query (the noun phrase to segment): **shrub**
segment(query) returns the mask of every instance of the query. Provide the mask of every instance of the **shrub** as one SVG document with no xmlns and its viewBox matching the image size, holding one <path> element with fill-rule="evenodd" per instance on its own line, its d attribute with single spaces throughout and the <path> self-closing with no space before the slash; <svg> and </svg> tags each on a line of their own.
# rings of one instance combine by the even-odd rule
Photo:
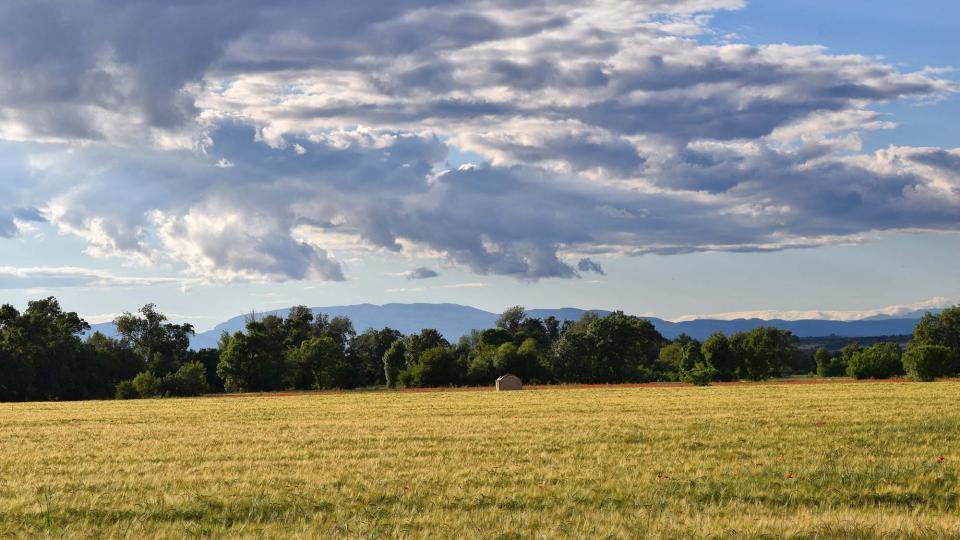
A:
<svg viewBox="0 0 960 540">
<path fill-rule="evenodd" d="M 115 399 L 136 399 L 140 397 L 136 387 L 131 380 L 124 380 L 117 384 L 116 386 Z"/>
<path fill-rule="evenodd" d="M 132 382 L 132 384 L 138 395 L 140 397 L 146 398 L 159 396 L 161 392 L 160 380 L 149 371 L 144 371 L 135 376 Z"/>
<path fill-rule="evenodd" d="M 851 355 L 847 369 L 848 375 L 856 379 L 884 379 L 893 377 L 903 373 L 903 366 L 901 360 L 901 351 L 898 345 L 894 343 L 880 343 Z"/>
<path fill-rule="evenodd" d="M 176 372 L 166 376 L 160 382 L 160 390 L 162 394 L 170 396 L 188 397 L 193 396 L 198 396 L 205 393 L 209 390 L 209 386 L 207 382 L 205 366 L 199 362 L 191 362 L 183 365 Z"/>
<path fill-rule="evenodd" d="M 718 374 L 718 370 L 708 363 L 704 362 L 696 362 L 690 370 L 684 370 L 681 374 L 681 381 L 692 384 L 696 386 L 706 386 L 710 384 Z"/>
<path fill-rule="evenodd" d="M 951 374 L 954 370 L 952 352 L 948 347 L 937 345 L 920 345 L 911 347 L 903 357 L 903 365 L 910 378 L 921 381 L 931 381 L 939 377 Z"/>
</svg>

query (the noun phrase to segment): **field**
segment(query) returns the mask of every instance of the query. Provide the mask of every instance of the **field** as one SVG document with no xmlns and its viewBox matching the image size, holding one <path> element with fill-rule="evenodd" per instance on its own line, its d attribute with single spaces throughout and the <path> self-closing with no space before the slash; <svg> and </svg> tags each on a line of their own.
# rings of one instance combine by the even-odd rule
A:
<svg viewBox="0 0 960 540">
<path fill-rule="evenodd" d="M 304 395 L 0 405 L 0 537 L 360 537 L 481 538 L 792 537 L 805 538 L 960 537 L 960 382 L 792 385 L 780 384 L 703 387 L 543 389 L 511 393 L 480 391 L 318 393 Z"/>
</svg>

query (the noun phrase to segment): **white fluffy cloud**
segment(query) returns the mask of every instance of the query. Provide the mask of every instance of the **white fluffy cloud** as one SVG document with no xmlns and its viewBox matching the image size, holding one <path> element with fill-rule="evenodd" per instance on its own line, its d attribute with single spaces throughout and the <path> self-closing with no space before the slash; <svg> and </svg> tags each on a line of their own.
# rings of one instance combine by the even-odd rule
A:
<svg viewBox="0 0 960 540">
<path fill-rule="evenodd" d="M 690 315 L 684 316 L 674 319 L 676 322 L 709 319 L 718 320 L 753 319 L 774 320 L 824 320 L 849 321 L 883 318 L 895 318 L 909 316 L 914 316 L 928 310 L 934 311 L 952 306 L 956 304 L 955 300 L 944 297 L 937 297 L 911 304 L 898 304 L 875 309 L 857 310 L 760 310 Z"/>
<path fill-rule="evenodd" d="M 44 219 L 87 240 L 92 255 L 124 255 L 148 264 L 173 262 L 201 280 L 345 279 L 336 254 L 346 250 L 429 253 L 478 272 L 534 279 L 603 271 L 591 255 L 787 249 L 853 241 L 880 231 L 912 229 L 955 230 L 960 222 L 960 149 L 893 147 L 870 155 L 860 150 L 863 131 L 891 128 L 893 120 L 874 111 L 882 102 L 943 96 L 959 89 L 932 70 L 910 73 L 867 56 L 833 55 L 820 46 L 708 44 L 711 13 L 743 7 L 740 0 L 447 1 L 341 2 L 112 2 L 4 4 L 0 10 L 0 137 L 41 157 L 0 212 L 0 237 L 16 235 L 26 219 Z M 450 148 L 479 154 L 485 162 L 456 168 L 447 165 Z"/>
</svg>

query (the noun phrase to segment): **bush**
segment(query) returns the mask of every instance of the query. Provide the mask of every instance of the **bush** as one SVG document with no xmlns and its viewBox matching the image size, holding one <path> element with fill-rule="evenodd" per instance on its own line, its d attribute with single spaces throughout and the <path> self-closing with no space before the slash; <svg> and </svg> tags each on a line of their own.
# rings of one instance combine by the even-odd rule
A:
<svg viewBox="0 0 960 540">
<path fill-rule="evenodd" d="M 848 363 L 847 372 L 849 376 L 858 379 L 886 379 L 903 374 L 903 366 L 901 360 L 901 351 L 898 345 L 894 343 L 880 343 L 852 355 Z"/>
<path fill-rule="evenodd" d="M 920 345 L 911 347 L 903 357 L 903 365 L 910 378 L 921 381 L 930 381 L 951 374 L 954 370 L 952 352 L 948 347 L 937 345 Z"/>
<path fill-rule="evenodd" d="M 696 386 L 706 386 L 710 384 L 718 374 L 718 370 L 708 363 L 704 362 L 696 362 L 690 370 L 684 370 L 681 374 L 681 381 L 692 384 Z"/>
<path fill-rule="evenodd" d="M 136 387 L 131 380 L 124 380 L 117 384 L 116 387 L 115 398 L 124 400 L 129 399 L 136 399 L 140 397 Z"/>
<path fill-rule="evenodd" d="M 201 395 L 209 391 L 209 386 L 207 380 L 205 366 L 199 362 L 191 362 L 183 365 L 176 372 L 166 376 L 160 382 L 160 390 L 163 395 L 184 397 L 197 396 Z"/>
<path fill-rule="evenodd" d="M 143 398 L 156 397 L 161 394 L 160 380 L 149 371 L 144 371 L 135 376 L 131 383 L 136 391 L 138 396 Z"/>
</svg>

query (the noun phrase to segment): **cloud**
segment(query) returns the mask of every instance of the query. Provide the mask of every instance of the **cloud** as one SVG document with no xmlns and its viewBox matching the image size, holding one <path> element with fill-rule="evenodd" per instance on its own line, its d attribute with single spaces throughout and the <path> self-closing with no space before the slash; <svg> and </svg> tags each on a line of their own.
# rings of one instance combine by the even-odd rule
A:
<svg viewBox="0 0 960 540">
<path fill-rule="evenodd" d="M 29 230 L 33 224 L 44 222 L 45 220 L 36 209 L 15 207 L 11 208 L 6 208 L 0 207 L 0 238 L 12 238 L 25 230 Z"/>
<path fill-rule="evenodd" d="M 582 272 L 593 272 L 602 275 L 606 275 L 601 265 L 588 258 L 581 258 L 577 265 L 577 269 Z"/>
<path fill-rule="evenodd" d="M 406 278 L 416 280 L 426 279 L 438 277 L 439 273 L 429 268 L 424 267 L 420 267 L 405 273 Z"/>
<path fill-rule="evenodd" d="M 0 289 L 66 288 L 77 287 L 134 287 L 173 284 L 182 284 L 185 280 L 180 278 L 120 276 L 101 270 L 73 267 L 20 267 L 0 266 Z"/>
<path fill-rule="evenodd" d="M 482 288 L 487 286 L 487 283 L 477 282 L 468 282 L 464 283 L 461 283 L 444 285 L 443 288 L 461 289 L 462 288 Z"/>
<path fill-rule="evenodd" d="M 888 230 L 957 230 L 960 223 L 960 149 L 896 147 L 869 154 L 860 150 L 863 132 L 891 128 L 894 120 L 873 109 L 886 102 L 946 96 L 959 89 L 936 70 L 905 72 L 874 57 L 831 54 L 821 46 L 705 44 L 712 13 L 744 7 L 742 0 L 450 1 L 416 0 L 323 5 L 292 1 L 133 2 L 120 9 L 110 2 L 7 4 L 0 6 L 0 136 L 0 150 L 34 158 L 0 165 L 0 236 L 23 234 L 23 223 L 42 219 L 86 241 L 91 256 L 119 256 L 147 266 L 168 265 L 197 281 L 345 280 L 344 260 L 372 253 L 413 257 L 424 253 L 482 275 L 503 275 L 528 280 L 604 272 L 589 256 L 793 249 L 862 241 Z M 480 164 L 457 167 L 446 165 L 451 149 L 481 156 Z"/>
<path fill-rule="evenodd" d="M 427 289 L 423 287 L 409 287 L 411 288 L 403 287 L 400 288 L 389 288 L 384 292 L 393 293 L 400 293 L 417 292 L 421 292 Z"/>
<path fill-rule="evenodd" d="M 810 319 L 841 321 L 852 321 L 880 317 L 887 317 L 894 318 L 912 314 L 918 311 L 937 309 L 954 305 L 958 302 L 944 297 L 937 297 L 911 304 L 898 304 L 875 309 L 861 310 L 760 310 L 691 315 L 687 315 L 674 319 L 675 322 L 687 321 L 701 319 L 728 320 L 740 319 L 789 320 L 812 320 Z"/>
</svg>

